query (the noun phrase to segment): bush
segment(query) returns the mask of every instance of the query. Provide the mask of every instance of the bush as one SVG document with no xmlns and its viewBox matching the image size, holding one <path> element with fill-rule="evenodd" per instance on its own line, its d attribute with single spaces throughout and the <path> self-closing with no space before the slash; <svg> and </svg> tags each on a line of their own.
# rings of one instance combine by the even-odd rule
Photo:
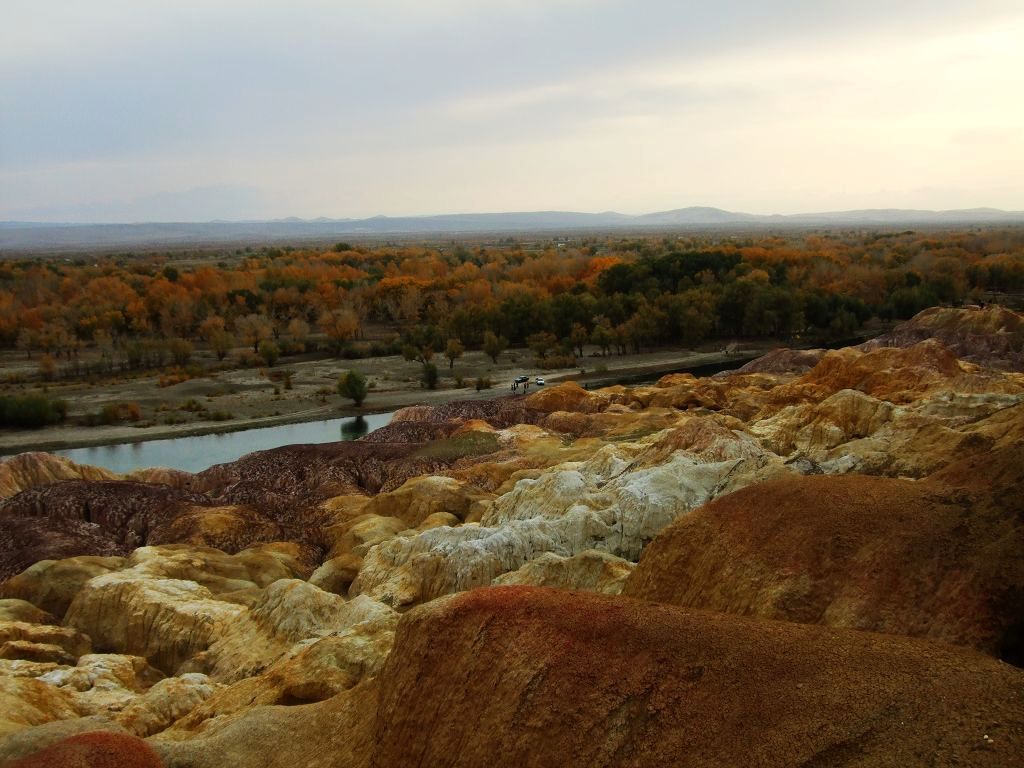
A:
<svg viewBox="0 0 1024 768">
<path fill-rule="evenodd" d="M 535 361 L 538 368 L 547 370 L 554 369 L 575 367 L 577 360 L 575 356 L 571 355 L 550 355 L 543 359 Z"/>
<path fill-rule="evenodd" d="M 361 343 L 347 345 L 341 350 L 340 357 L 347 360 L 358 359 L 362 359 L 371 356 L 371 346 Z"/>
<path fill-rule="evenodd" d="M 86 426 L 102 426 L 118 424 L 125 421 L 138 422 L 142 417 L 141 408 L 136 402 L 114 403 L 103 406 L 99 412 L 85 415 L 83 422 Z"/>
<path fill-rule="evenodd" d="M 422 379 L 423 386 L 431 390 L 436 390 L 439 382 L 439 376 L 437 367 L 432 363 L 428 363 L 423 366 Z"/>
<path fill-rule="evenodd" d="M 57 371 L 57 366 L 56 362 L 50 354 L 45 354 L 40 357 L 38 364 L 38 370 L 42 379 L 46 381 L 51 381 L 56 377 Z"/>
<path fill-rule="evenodd" d="M 193 345 L 189 341 L 179 338 L 173 338 L 167 343 L 167 347 L 177 366 L 183 366 L 187 365 L 191 358 L 193 351 Z"/>
<path fill-rule="evenodd" d="M 252 350 L 247 348 L 239 352 L 237 356 L 238 366 L 244 368 L 251 368 L 256 367 L 260 364 L 261 360 Z"/>
<path fill-rule="evenodd" d="M 343 397 L 353 400 L 356 407 L 360 407 L 365 399 L 367 394 L 368 388 L 366 377 L 357 371 L 352 370 L 342 375 L 338 383 L 337 388 L 338 393 Z"/>
<path fill-rule="evenodd" d="M 35 429 L 62 422 L 67 418 L 67 404 L 62 400 L 55 400 L 42 395 L 32 395 L 19 396 L 0 396 L 0 425 L 7 427 Z"/>
<path fill-rule="evenodd" d="M 259 349 L 259 355 L 262 359 L 269 367 L 273 367 L 280 355 L 280 349 L 272 340 L 264 340 L 259 342 L 258 351 Z"/>
<path fill-rule="evenodd" d="M 197 377 L 202 374 L 201 369 L 190 366 L 186 369 L 174 368 L 169 370 L 165 373 L 160 375 L 158 379 L 158 386 L 162 388 L 176 385 Z"/>
<path fill-rule="evenodd" d="M 485 389 L 489 389 L 493 386 L 490 377 L 478 377 L 475 386 L 477 391 L 481 391 Z"/>
</svg>

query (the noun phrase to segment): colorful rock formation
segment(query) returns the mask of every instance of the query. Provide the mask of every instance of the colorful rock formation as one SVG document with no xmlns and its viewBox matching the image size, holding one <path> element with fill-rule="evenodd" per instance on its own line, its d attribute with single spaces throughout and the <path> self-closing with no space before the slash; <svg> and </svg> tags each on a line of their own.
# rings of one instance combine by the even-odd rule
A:
<svg viewBox="0 0 1024 768">
<path fill-rule="evenodd" d="M 998 308 L 927 311 L 876 342 L 842 350 L 777 351 L 734 372 L 703 378 L 674 373 L 653 384 L 588 391 L 570 382 L 527 395 L 405 409 L 387 426 L 356 442 L 276 448 L 195 474 L 154 470 L 123 477 L 34 453 L 0 462 L 0 766 L 98 764 L 205 766 L 599 765 L 808 766 L 845 765 L 1024 766 L 1024 374 L 1019 371 L 1021 316 Z"/>
</svg>

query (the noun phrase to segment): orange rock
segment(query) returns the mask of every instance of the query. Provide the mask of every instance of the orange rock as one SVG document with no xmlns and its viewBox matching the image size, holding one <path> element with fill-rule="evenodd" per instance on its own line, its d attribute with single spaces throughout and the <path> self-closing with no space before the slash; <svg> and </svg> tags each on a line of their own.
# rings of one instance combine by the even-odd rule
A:
<svg viewBox="0 0 1024 768">
<path fill-rule="evenodd" d="M 594 413 L 605 409 L 610 402 L 608 396 L 590 392 L 582 388 L 578 383 L 570 381 L 547 387 L 525 398 L 526 405 L 529 409 L 545 413 L 552 413 L 556 411 L 565 411 L 585 413 Z"/>
</svg>

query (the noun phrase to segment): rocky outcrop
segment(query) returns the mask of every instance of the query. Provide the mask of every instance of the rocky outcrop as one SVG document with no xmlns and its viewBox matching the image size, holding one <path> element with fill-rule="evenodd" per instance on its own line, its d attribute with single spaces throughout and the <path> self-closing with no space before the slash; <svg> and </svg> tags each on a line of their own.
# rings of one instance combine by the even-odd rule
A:
<svg viewBox="0 0 1024 768">
<path fill-rule="evenodd" d="M 85 765 L 91 768 L 163 768 L 163 763 L 149 745 L 137 738 L 107 731 L 97 731 L 70 736 L 11 764 L 11 768 L 80 768 Z"/>
<path fill-rule="evenodd" d="M 968 489 L 937 480 L 919 482 L 862 476 L 790 478 L 763 483 L 719 498 L 670 526 L 648 547 L 625 587 L 624 594 L 691 608 L 929 638 L 968 646 L 1013 659 L 1024 659 L 1019 630 L 1024 624 L 1024 566 L 1018 554 L 1024 550 L 1024 531 L 1018 523 L 1024 508 L 1024 453 L 1019 447 L 988 458 L 987 469 L 977 468 L 992 481 L 993 467 L 1006 469 L 999 482 L 982 482 Z"/>
<path fill-rule="evenodd" d="M 915 640 L 793 624 L 770 623 L 582 593 L 517 587 L 475 590 L 410 611 L 400 624 L 395 650 L 382 674 L 371 765 L 516 766 L 528 765 L 605 766 L 694 765 L 832 765 L 849 759 L 864 765 L 918 765 L 925 754 L 933 765 L 1015 765 L 1024 750 L 1020 697 L 1024 672 L 967 651 Z"/>
<path fill-rule="evenodd" d="M 75 706 L 71 695 L 39 680 L 29 677 L 19 677 L 0 675 L 0 738 L 26 727 L 40 725 L 51 721 L 77 717 L 81 714 Z"/>
<path fill-rule="evenodd" d="M 25 600 L 11 598 L 9 599 L 0 599 L 0 623 L 7 622 L 24 622 L 38 624 L 53 624 L 55 620 L 52 615 Z"/>
<path fill-rule="evenodd" d="M 222 768 L 226 766 L 259 766 L 267 768 L 367 768 L 373 750 L 377 748 L 374 735 L 377 688 L 374 681 L 370 681 L 344 694 L 300 706 L 258 704 L 212 722 L 204 729 L 186 739 L 171 739 L 172 733 L 166 732 L 151 740 L 150 744 L 163 760 L 166 768 Z"/>
<path fill-rule="evenodd" d="M 221 633 L 216 642 L 211 645 L 204 661 L 211 674 L 220 681 L 232 682 L 245 677 L 252 677 L 281 658 L 299 642 L 340 634 L 359 624 L 371 623 L 393 631 L 397 616 L 391 609 L 364 596 L 349 601 L 299 580 L 280 580 L 269 586 L 251 609 L 238 615 Z"/>
<path fill-rule="evenodd" d="M 16 576 L 0 584 L 0 595 L 26 600 L 57 617 L 62 617 L 82 586 L 93 577 L 119 570 L 123 567 L 124 557 L 103 557 L 83 556 L 56 560 L 43 560 L 35 563 Z"/>
<path fill-rule="evenodd" d="M 805 373 L 816 365 L 825 353 L 824 349 L 783 349 L 774 350 L 753 360 L 738 368 L 736 372 L 741 374 L 754 373 L 787 374 Z"/>
<path fill-rule="evenodd" d="M 528 562 L 517 570 L 495 578 L 493 584 L 500 586 L 539 586 L 586 591 L 614 595 L 620 593 L 629 575 L 635 566 L 633 562 L 595 550 L 587 550 L 571 557 L 561 557 L 553 553 L 546 553 Z"/>
<path fill-rule="evenodd" d="M 673 448 L 679 436 L 669 431 L 633 445 L 606 445 L 584 462 L 558 465 L 533 478 L 523 478 L 490 505 L 477 527 L 440 528 L 382 542 L 367 551 L 351 592 L 367 594 L 390 605 L 405 606 L 491 583 L 496 576 L 518 569 L 544 552 L 568 558 L 591 548 L 634 561 L 645 544 L 676 517 L 719 494 L 766 477 L 786 473 L 781 461 L 768 455 L 750 439 L 724 431 L 718 441 L 689 452 Z M 659 438 L 669 441 L 672 447 L 661 446 Z"/>
<path fill-rule="evenodd" d="M 0 459 L 0 500 L 13 496 L 26 490 L 67 480 L 78 480 L 99 481 L 119 479 L 118 475 L 102 468 L 86 465 L 80 465 L 66 458 L 43 452 L 31 452 Z"/>
<path fill-rule="evenodd" d="M 0 515 L 6 535 L 0 541 L 0 579 L 8 578 L 40 560 L 57 559 L 79 555 L 112 556 L 126 555 L 136 547 L 147 543 L 168 520 L 185 507 L 209 502 L 201 496 L 163 486 L 123 481 L 99 481 L 69 480 L 24 490 L 0 503 Z"/>
<path fill-rule="evenodd" d="M 66 622 L 89 635 L 98 649 L 141 656 L 166 673 L 174 673 L 183 663 L 210 646 L 245 609 L 241 606 L 216 600 L 210 590 L 193 581 L 165 578 L 151 578 L 130 569 L 93 578 L 83 586 L 68 610 Z"/>
<path fill-rule="evenodd" d="M 861 346 L 866 349 L 882 347 L 909 347 L 927 339 L 936 339 L 961 359 L 987 366 L 1024 372 L 1024 315 L 995 305 L 986 307 L 971 307 L 963 309 L 936 307 L 924 310 L 887 333 Z"/>
<path fill-rule="evenodd" d="M 156 469 L 114 479 L 28 457 L 6 466 L 10 497 L 0 502 L 0 626 L 0 766 L 87 730 L 144 736 L 169 767 L 201 766 L 542 765 L 1015 765 L 1022 750 L 1024 673 L 991 657 L 1024 665 L 1020 520 L 1024 514 L 1024 375 L 968 361 L 952 335 L 893 336 L 894 346 L 772 353 L 742 370 L 705 378 L 673 373 L 652 385 L 585 390 L 570 382 L 521 396 L 404 409 L 390 425 L 355 442 L 267 450 L 195 475 Z M 1012 354 L 1014 342 L 1003 339 L 978 349 Z"/>
</svg>

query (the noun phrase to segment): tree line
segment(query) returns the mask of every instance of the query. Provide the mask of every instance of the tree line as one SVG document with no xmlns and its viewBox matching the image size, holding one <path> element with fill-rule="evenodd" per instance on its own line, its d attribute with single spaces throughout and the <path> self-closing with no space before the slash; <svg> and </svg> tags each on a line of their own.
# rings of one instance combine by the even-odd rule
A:
<svg viewBox="0 0 1024 768">
<path fill-rule="evenodd" d="M 740 238 L 725 236 L 593 238 L 571 243 L 448 244 L 425 246 L 352 246 L 343 242 L 330 249 L 267 248 L 186 260 L 165 256 L 120 255 L 74 260 L 11 260 L 0 263 L 0 346 L 37 356 L 44 379 L 65 372 L 144 370 L 189 364 L 198 349 L 225 363 L 273 365 L 279 357 L 313 351 L 340 356 L 400 354 L 428 365 L 435 355 L 451 364 L 466 350 L 482 350 L 496 358 L 507 346 L 531 348 L 539 362 L 560 363 L 582 354 L 587 344 L 608 355 L 669 345 L 692 347 L 712 340 L 739 337 L 846 338 L 874 318 L 899 320 L 935 304 L 983 300 L 994 294 L 1024 290 L 1024 232 L 1014 229 L 963 232 L 826 233 Z"/>
</svg>

